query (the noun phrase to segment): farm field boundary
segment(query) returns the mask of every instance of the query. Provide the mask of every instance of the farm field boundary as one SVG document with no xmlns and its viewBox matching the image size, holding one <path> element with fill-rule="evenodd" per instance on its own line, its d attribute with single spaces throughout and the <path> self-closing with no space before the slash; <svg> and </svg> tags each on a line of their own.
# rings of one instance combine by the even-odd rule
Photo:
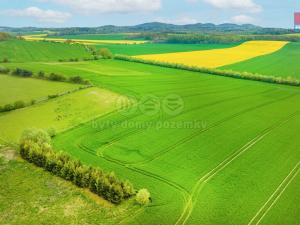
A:
<svg viewBox="0 0 300 225">
<path fill-rule="evenodd" d="M 257 74 L 246 72 L 240 72 L 229 70 L 225 70 L 209 68 L 192 66 L 182 65 L 184 64 L 167 63 L 158 61 L 150 60 L 146 60 L 134 57 L 127 56 L 121 55 L 117 55 L 116 54 L 115 59 L 120 60 L 139 63 L 147 64 L 151 65 L 155 65 L 163 67 L 186 70 L 196 72 L 204 73 L 212 75 L 216 75 L 221 76 L 235 78 L 239 79 L 243 79 L 255 81 L 259 81 L 269 83 L 273 83 L 294 86 L 300 86 L 300 80 L 293 78 L 289 78 L 291 77 L 286 78 L 271 76 L 267 75 Z"/>
<path fill-rule="evenodd" d="M 250 41 L 242 43 L 242 44 L 232 48 L 220 49 L 201 51 L 174 53 L 163 54 L 143 55 L 135 56 L 145 60 L 154 60 L 169 63 L 175 63 L 182 64 L 190 66 L 195 66 L 211 68 L 215 68 L 235 63 L 244 61 L 258 56 L 270 54 L 279 50 L 290 42 L 278 41 Z"/>
</svg>

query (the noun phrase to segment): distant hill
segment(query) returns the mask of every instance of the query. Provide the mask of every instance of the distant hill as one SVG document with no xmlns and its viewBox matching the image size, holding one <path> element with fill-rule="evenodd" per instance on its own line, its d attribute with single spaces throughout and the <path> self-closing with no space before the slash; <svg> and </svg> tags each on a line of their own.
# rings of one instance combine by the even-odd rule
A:
<svg viewBox="0 0 300 225">
<path fill-rule="evenodd" d="M 290 33 L 293 31 L 288 29 L 276 28 L 265 28 L 257 26 L 250 24 L 239 25 L 235 24 L 227 23 L 217 25 L 210 23 L 202 23 L 182 25 L 178 25 L 155 22 L 150 23 L 146 23 L 132 26 L 119 26 L 109 25 L 97 27 L 81 27 L 59 28 L 46 28 L 26 27 L 22 28 L 0 27 L 0 31 L 10 32 L 15 33 L 38 33 L 48 31 L 55 32 L 61 35 L 87 34 L 104 33 L 117 33 L 140 32 L 160 32 L 183 33 L 199 32 L 204 33 L 224 33 L 247 34 L 281 34 Z"/>
</svg>

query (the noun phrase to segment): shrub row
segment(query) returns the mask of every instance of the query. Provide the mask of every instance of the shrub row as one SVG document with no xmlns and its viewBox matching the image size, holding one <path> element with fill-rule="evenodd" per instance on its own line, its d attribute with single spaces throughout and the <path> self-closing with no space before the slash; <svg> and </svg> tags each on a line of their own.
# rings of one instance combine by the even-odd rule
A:
<svg viewBox="0 0 300 225">
<path fill-rule="evenodd" d="M 42 130 L 36 129 L 29 129 L 24 131 L 20 140 L 20 153 L 22 158 L 54 174 L 72 182 L 79 187 L 88 188 L 94 193 L 113 203 L 117 204 L 133 196 L 136 192 L 134 189 L 132 184 L 128 181 L 122 181 L 116 177 L 114 173 L 106 173 L 101 169 L 83 165 L 79 160 L 75 160 L 65 153 L 54 151 L 51 146 L 51 139 L 48 133 Z"/>
<path fill-rule="evenodd" d="M 7 112 L 23 108 L 36 104 L 38 102 L 44 101 L 44 99 L 38 101 L 34 100 L 29 101 L 31 102 L 25 103 L 26 102 L 19 100 L 21 101 L 16 101 L 15 103 L 11 104 L 7 104 L 3 106 L 0 106 L 0 112 Z M 48 95 L 47 99 L 52 99 L 65 95 L 76 92 L 77 91 L 87 88 L 92 87 L 92 85 L 86 85 L 88 86 L 81 87 L 58 94 Z"/>
<path fill-rule="evenodd" d="M 79 84 L 87 85 L 91 85 L 90 81 L 86 80 L 79 76 L 73 76 L 68 78 L 63 75 L 54 73 L 50 73 L 47 77 L 46 74 L 42 71 L 38 72 L 36 76 L 34 76 L 34 74 L 32 71 L 24 69 L 18 68 L 17 68 L 11 72 L 8 68 L 2 67 L 0 67 L 0 74 L 7 74 L 11 73 L 11 75 L 23 77 L 32 77 L 46 80 L 57 81 L 74 83 Z"/>
<path fill-rule="evenodd" d="M 78 62 L 82 60 L 83 61 L 91 61 L 100 59 L 96 56 L 91 57 L 93 58 L 84 58 L 80 59 L 76 58 L 64 59 L 60 59 L 57 61 L 62 62 Z"/>
<path fill-rule="evenodd" d="M 35 104 L 35 100 L 32 100 L 32 101 L 26 104 L 24 101 L 16 101 L 15 103 L 11 104 L 7 104 L 3 106 L 0 106 L 0 112 L 6 112 L 18 109 L 23 108 L 27 106 Z"/>
<path fill-rule="evenodd" d="M 250 73 L 248 72 L 240 72 L 228 70 L 213 69 L 211 68 L 197 67 L 180 64 L 171 63 L 155 61 L 151 60 L 146 60 L 128 56 L 121 55 L 117 55 L 116 54 L 115 59 L 127 61 L 140 63 L 153 65 L 171 68 L 178 69 L 186 70 L 195 72 L 199 72 L 208 74 L 228 77 L 242 79 L 265 82 L 270 83 L 280 84 L 294 86 L 300 86 L 300 80 L 293 78 L 289 77 L 285 78 L 266 75 Z"/>
</svg>

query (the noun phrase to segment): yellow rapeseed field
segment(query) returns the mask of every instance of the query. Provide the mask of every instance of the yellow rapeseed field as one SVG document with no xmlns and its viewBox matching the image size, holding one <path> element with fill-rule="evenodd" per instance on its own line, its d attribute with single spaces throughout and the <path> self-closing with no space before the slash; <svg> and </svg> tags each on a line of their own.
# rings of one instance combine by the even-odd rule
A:
<svg viewBox="0 0 300 225">
<path fill-rule="evenodd" d="M 134 57 L 147 60 L 151 60 L 163 62 L 182 64 L 190 66 L 204 67 L 209 68 L 215 68 L 227 65 L 232 64 L 246 60 L 259 56 L 269 54 L 277 51 L 287 44 L 289 42 L 279 41 L 250 41 L 242 44 L 238 46 L 232 48 L 220 49 L 197 51 L 172 53 L 163 54 L 143 55 L 136 56 Z"/>
<path fill-rule="evenodd" d="M 99 44 L 125 44 L 129 45 L 134 44 L 143 44 L 147 42 L 148 41 L 144 41 L 126 40 L 81 40 L 83 39 L 78 40 L 72 39 L 54 38 L 46 38 L 42 36 L 36 36 L 31 35 L 29 36 L 23 36 L 24 39 L 28 41 L 44 41 L 42 40 L 57 42 L 65 42 L 68 40 L 72 41 L 74 43 L 84 44 L 88 45 Z"/>
</svg>

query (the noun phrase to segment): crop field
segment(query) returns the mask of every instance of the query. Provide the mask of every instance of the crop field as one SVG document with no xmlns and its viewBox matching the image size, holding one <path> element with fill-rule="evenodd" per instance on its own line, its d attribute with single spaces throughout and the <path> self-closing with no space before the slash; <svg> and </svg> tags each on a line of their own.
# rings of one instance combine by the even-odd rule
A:
<svg viewBox="0 0 300 225">
<path fill-rule="evenodd" d="M 114 54 L 121 54 L 133 56 L 137 55 L 158 54 L 164 53 L 183 52 L 202 50 L 219 49 L 228 48 L 233 47 L 239 45 L 237 44 L 183 44 L 163 44 L 149 43 L 145 43 L 147 44 L 131 45 L 116 45 L 112 44 L 102 45 L 96 45 L 96 48 L 107 48 L 111 50 Z"/>
<path fill-rule="evenodd" d="M 96 88 L 90 88 L 83 90 L 44 102 L 22 109 L 0 115 L 0 138 L 6 142 L 16 142 L 20 136 L 23 130 L 29 127 L 35 127 L 47 129 L 52 127 L 60 131 L 73 127 L 79 124 L 108 113 L 115 110 L 116 106 L 115 102 L 118 99 L 126 103 L 127 98 L 107 90 Z"/>
<path fill-rule="evenodd" d="M 151 60 L 163 62 L 182 64 L 190 66 L 194 66 L 210 68 L 215 68 L 243 61 L 259 56 L 270 54 L 279 50 L 289 42 L 277 41 L 250 41 L 242 44 L 238 46 L 232 48 L 222 49 L 209 50 L 205 51 L 199 51 L 176 53 L 161 54 L 145 55 L 140 55 L 136 57 L 147 60 Z"/>
<path fill-rule="evenodd" d="M 17 101 L 23 101 L 28 102 L 32 100 L 39 100 L 51 95 L 62 93 L 80 87 L 80 85 L 78 85 L 67 83 L 57 82 L 53 82 L 42 80 L 27 78 L 22 78 L 14 76 L 4 75 L 0 74 L 0 106 L 7 104 L 11 104 Z"/>
<path fill-rule="evenodd" d="M 299 193 L 300 175 L 299 127 L 300 123 L 300 87 L 231 78 L 112 59 L 74 62 L 53 62 L 52 57 L 40 61 L 32 60 L 0 64 L 8 69 L 21 68 L 34 72 L 57 73 L 68 77 L 76 75 L 91 81 L 94 87 L 81 90 L 24 108 L 0 114 L 0 141 L 16 143 L 22 131 L 29 127 L 46 128 L 54 127 L 58 133 L 52 140 L 55 150 L 66 152 L 88 165 L 102 168 L 106 171 L 113 171 L 122 179 L 129 179 L 137 189 L 146 188 L 151 192 L 151 203 L 143 207 L 129 201 L 117 206 L 109 207 L 103 203 L 93 207 L 89 198 L 63 183 L 53 179 L 48 184 L 41 171 L 32 166 L 24 172 L 26 182 L 11 178 L 12 169 L 20 177 L 22 173 L 20 161 L 9 161 L 9 170 L 2 169 L 6 166 L 0 151 L 0 163 L 1 179 L 9 179 L 10 187 L 20 185 L 20 193 L 14 188 L 2 187 L 3 192 L 11 189 L 9 196 L 18 195 L 17 202 L 30 202 L 26 206 L 32 215 L 39 210 L 37 221 L 43 221 L 40 213 L 47 213 L 46 222 L 63 214 L 69 219 L 70 223 L 148 225 L 210 225 L 239 224 L 294 225 L 300 221 Z M 108 47 L 115 53 L 132 55 L 146 59 L 180 63 L 197 66 L 263 73 L 262 74 L 295 76 L 300 70 L 297 66 L 298 43 L 263 41 L 252 41 L 241 44 L 221 45 L 187 45 L 151 44 L 129 45 L 98 45 L 97 47 Z M 37 80 L 0 75 L 0 101 L 7 102 L 17 100 L 24 92 L 24 100 L 68 90 L 77 85 Z M 0 222 L 14 221 L 17 225 L 21 220 L 30 223 L 30 219 L 22 217 L 22 212 L 17 212 L 17 216 L 3 217 L 1 215 L 12 215 L 12 209 L 9 205 L 16 204 L 12 197 L 3 198 L 6 204 L 0 203 Z M 41 197 L 38 201 L 30 190 L 28 196 L 23 194 L 31 182 Z M 49 191 L 53 196 L 57 192 L 62 193 L 62 199 L 54 198 L 49 204 Z M 39 200 L 48 210 L 32 209 Z M 291 64 L 289 68 L 283 66 L 288 57 Z M 60 205 L 66 206 L 72 213 L 65 212 Z M 57 43 L 46 43 L 52 45 L 61 45 Z"/>
<path fill-rule="evenodd" d="M 70 40 L 74 43 L 89 45 L 102 44 L 128 44 L 126 45 L 135 44 L 143 44 L 147 42 L 148 41 L 136 40 L 103 40 L 79 39 L 74 39 L 56 38 L 39 37 L 31 36 L 23 36 L 23 38 L 27 41 L 45 41 L 56 42 L 60 43 L 61 42 L 65 42 L 66 40 Z"/>
<path fill-rule="evenodd" d="M 11 40 L 5 41 L 0 42 L 0 61 L 6 58 L 11 62 L 17 62 L 40 61 L 56 61 L 60 59 L 81 58 L 87 58 L 91 57 L 89 53 L 84 46 L 80 45 L 68 45 L 59 43 L 55 43 L 39 41 L 35 42 L 15 40 Z"/>
<path fill-rule="evenodd" d="M 229 222 L 235 224 L 255 224 L 259 221 L 266 224 L 276 220 L 280 224 L 280 219 L 285 222 L 284 215 L 289 215 L 289 224 L 295 224 L 298 219 L 299 208 L 296 200 L 300 194 L 296 191 L 298 179 L 300 154 L 298 150 L 299 140 L 298 128 L 300 123 L 299 88 L 222 77 L 113 60 L 95 62 L 80 62 L 78 66 L 86 78 L 90 79 L 95 85 L 112 89 L 136 99 L 140 103 L 127 110 L 118 111 L 95 119 L 59 134 L 54 140 L 55 149 L 66 151 L 89 164 L 98 165 L 108 170 L 114 170 L 119 176 L 130 179 L 138 188 L 146 187 L 151 191 L 153 202 L 142 212 L 138 211 L 128 224 L 171 224 L 225 224 Z M 56 63 L 54 69 L 69 76 L 80 70 L 73 63 Z M 178 113 L 163 102 L 176 98 L 184 105 Z M 49 63 L 43 63 L 37 69 L 49 70 L 54 67 Z M 155 102 L 154 112 L 147 107 L 149 98 Z M 294 199 L 288 207 L 282 207 L 288 199 Z M 34 68 L 35 62 L 26 66 Z"/>
<path fill-rule="evenodd" d="M 131 40 L 142 40 L 140 39 L 132 39 L 132 36 L 134 36 L 138 34 L 139 33 L 117 33 L 115 34 L 89 34 L 83 35 L 85 34 L 77 35 L 67 35 L 59 36 L 60 38 L 69 39 L 89 40 L 127 40 L 129 37 L 130 39 Z M 56 36 L 51 36 L 48 38 L 56 38 Z"/>
<path fill-rule="evenodd" d="M 235 64 L 222 67 L 220 69 L 228 69 L 238 71 L 244 71 L 263 74 L 275 76 L 287 77 L 289 76 L 297 78 L 300 78 L 300 66 L 299 62 L 300 56 L 300 43 L 290 43 L 278 51 L 266 56 L 261 56 Z"/>
</svg>

